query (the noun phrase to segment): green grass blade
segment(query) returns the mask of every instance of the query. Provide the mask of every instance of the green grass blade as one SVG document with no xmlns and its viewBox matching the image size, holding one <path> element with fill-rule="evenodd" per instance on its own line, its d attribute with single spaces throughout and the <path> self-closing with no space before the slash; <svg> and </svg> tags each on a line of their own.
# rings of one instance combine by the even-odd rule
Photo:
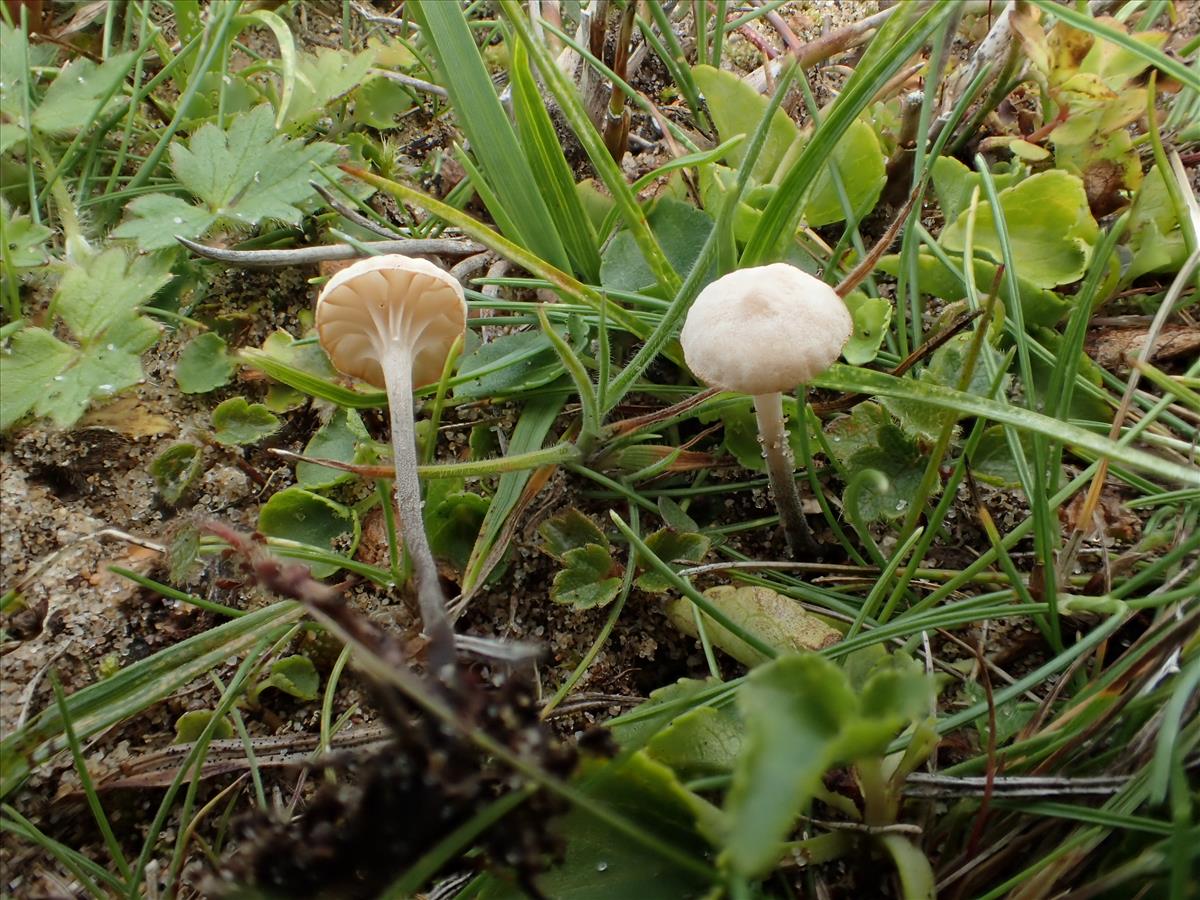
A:
<svg viewBox="0 0 1200 900">
<path fill-rule="evenodd" d="M 538 183 L 497 95 L 460 5 L 452 2 L 413 2 L 406 6 L 420 24 L 450 97 L 458 125 L 467 136 L 472 152 L 495 195 L 509 218 L 520 231 L 511 237 L 561 270 L 571 264 L 542 195 L 535 187 Z"/>
<path fill-rule="evenodd" d="M 681 282 L 650 229 L 644 212 L 625 179 L 623 172 L 609 153 L 601 136 L 593 125 L 573 84 L 559 68 L 548 50 L 535 36 L 523 10 L 515 0 L 498 0 L 504 16 L 524 44 L 546 85 L 557 101 L 564 115 L 583 147 L 601 179 L 611 194 L 624 222 L 642 253 L 660 288 L 669 296 L 676 294 Z"/>
<path fill-rule="evenodd" d="M 933 6 L 869 65 L 859 67 L 833 105 L 821 127 L 817 129 L 767 205 L 755 230 L 742 254 L 740 266 L 745 267 L 765 264 L 776 260 L 795 232 L 803 212 L 802 199 L 816 177 L 826 164 L 837 143 L 856 118 L 864 111 L 879 91 L 911 55 L 916 52 L 953 11 L 953 4 L 941 3 Z"/>
<path fill-rule="evenodd" d="M 516 509 L 532 473 L 528 470 L 505 473 L 499 481 L 463 575 L 462 596 L 467 599 L 480 587 L 498 559 L 493 559 L 494 553 L 507 525 L 510 514 Z M 509 454 L 523 454 L 540 450 L 565 401 L 565 395 L 541 397 L 527 402 L 510 438 L 508 449 Z"/>
<path fill-rule="evenodd" d="M 948 388 L 895 377 L 889 374 L 834 363 L 829 371 L 813 380 L 814 385 L 827 389 L 900 398 L 957 412 L 962 415 L 981 416 L 1068 444 L 1118 463 L 1188 485 L 1200 485 L 1200 468 L 1187 466 L 1168 461 L 1147 452 L 1125 446 L 1080 428 L 1044 415 Z"/>
<path fill-rule="evenodd" d="M 303 606 L 282 601 L 211 629 L 127 667 L 115 675 L 81 689 L 68 697 L 67 702 L 76 732 L 83 740 L 163 699 L 212 668 L 252 647 L 260 638 L 303 616 Z M 0 741 L 0 797 L 7 796 L 22 783 L 33 768 L 67 746 L 62 717 L 58 709 L 52 705 L 41 712 L 23 727 Z"/>
<path fill-rule="evenodd" d="M 514 116 L 521 139 L 536 177 L 535 184 L 545 193 L 548 209 L 576 272 L 583 278 L 593 283 L 599 280 L 600 260 L 597 238 L 576 191 L 571 169 L 565 158 L 551 119 L 546 110 L 529 66 L 527 52 L 521 42 L 515 42 L 512 49 L 512 62 L 510 69 Z"/>
<path fill-rule="evenodd" d="M 552 288 L 598 311 L 607 304 L 608 320 L 629 332 L 643 338 L 650 334 L 650 327 L 610 300 L 597 290 L 580 282 L 571 275 L 547 262 L 463 212 L 410 187 L 353 167 L 342 165 L 341 169 L 405 202 L 420 206 L 432 215 L 458 228 L 470 237 L 534 275 L 549 282 Z M 680 353 L 670 354 L 673 361 L 681 361 Z"/>
<path fill-rule="evenodd" d="M 275 129 L 280 131 L 286 121 L 295 87 L 297 66 L 297 54 L 294 37 L 286 22 L 279 15 L 264 9 L 259 9 L 247 14 L 248 19 L 268 27 L 276 38 L 280 53 L 281 79 L 280 95 L 275 120 Z"/>
</svg>

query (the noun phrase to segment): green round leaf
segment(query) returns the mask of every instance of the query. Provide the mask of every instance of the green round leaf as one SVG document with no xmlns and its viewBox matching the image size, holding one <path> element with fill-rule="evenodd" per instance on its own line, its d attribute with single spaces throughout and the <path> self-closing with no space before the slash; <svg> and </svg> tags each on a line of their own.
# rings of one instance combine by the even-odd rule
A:
<svg viewBox="0 0 1200 900">
<path fill-rule="evenodd" d="M 192 486 L 202 471 L 202 451 L 196 444 L 184 443 L 172 446 L 155 458 L 149 466 L 149 470 L 163 499 L 169 504 L 176 505 Z"/>
<path fill-rule="evenodd" d="M 319 677 L 313 664 L 307 657 L 300 655 L 292 655 L 278 660 L 272 665 L 270 674 L 263 686 L 271 686 L 302 700 L 310 701 L 316 698 L 319 687 Z"/>
<path fill-rule="evenodd" d="M 254 443 L 278 430 L 281 423 L 264 405 L 257 403 L 251 404 L 243 397 L 235 397 L 222 402 L 213 410 L 212 419 L 215 439 L 221 443 L 236 445 Z"/>
<path fill-rule="evenodd" d="M 353 509 L 302 488 L 292 487 L 276 493 L 259 511 L 258 530 L 268 536 L 286 539 L 316 548 L 350 556 L 356 548 L 360 537 L 360 524 L 357 514 Z M 336 572 L 340 567 L 332 563 L 312 562 L 309 567 L 314 578 L 324 578 Z"/>
<path fill-rule="evenodd" d="M 174 744 L 181 744 L 192 743 L 198 740 L 215 715 L 214 710 L 192 710 L 181 715 L 175 722 L 175 735 Z M 234 731 L 228 718 L 221 718 L 213 729 L 212 738 L 217 740 L 232 738 Z"/>
<path fill-rule="evenodd" d="M 187 394 L 205 393 L 227 384 L 234 372 L 234 364 L 228 355 L 225 341 L 216 333 L 206 332 L 195 337 L 183 348 L 176 366 L 175 374 L 180 390 Z"/>
<path fill-rule="evenodd" d="M 352 410 L 338 409 L 326 424 L 315 433 L 305 448 L 305 455 L 316 458 L 324 458 L 354 464 L 360 443 L 370 439 L 358 414 Z M 322 490 L 350 481 L 355 477 L 353 473 L 313 463 L 301 462 L 296 465 L 297 484 L 309 490 Z"/>
<path fill-rule="evenodd" d="M 892 305 L 888 300 L 881 298 L 870 298 L 860 291 L 853 291 L 844 298 L 853 320 L 853 330 L 849 340 L 843 349 L 842 355 L 844 360 L 851 365 L 864 365 L 873 361 L 886 334 L 892 318 Z"/>
</svg>

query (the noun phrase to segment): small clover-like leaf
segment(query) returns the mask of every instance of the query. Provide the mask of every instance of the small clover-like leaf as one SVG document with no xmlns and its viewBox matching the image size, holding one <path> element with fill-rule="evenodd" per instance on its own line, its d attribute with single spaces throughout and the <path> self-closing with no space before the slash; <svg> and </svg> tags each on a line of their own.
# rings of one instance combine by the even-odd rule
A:
<svg viewBox="0 0 1200 900">
<path fill-rule="evenodd" d="M 215 333 L 205 332 L 192 339 L 182 350 L 176 365 L 175 376 L 181 392 L 188 394 L 205 393 L 227 384 L 233 373 L 234 365 L 228 354 L 225 341 Z"/>
<path fill-rule="evenodd" d="M 216 714 L 214 710 L 191 710 L 178 717 L 175 722 L 175 733 L 174 744 L 182 744 L 193 743 L 199 739 Z M 212 731 L 212 738 L 218 740 L 231 738 L 235 732 L 230 721 L 224 717 L 218 720 Z"/>
<path fill-rule="evenodd" d="M 182 443 L 171 447 L 159 455 L 150 463 L 149 470 L 164 501 L 171 505 L 177 504 L 194 484 L 202 470 L 202 453 L 199 446 L 189 443 Z"/>
<path fill-rule="evenodd" d="M 621 578 L 610 574 L 617 568 L 608 548 L 597 544 L 588 544 L 565 552 L 562 558 L 566 567 L 555 576 L 550 593 L 551 599 L 558 603 L 571 605 L 580 610 L 605 606 L 616 596 L 620 588 Z"/>
<path fill-rule="evenodd" d="M 287 539 L 315 548 L 349 557 L 357 547 L 361 532 L 358 514 L 351 508 L 315 493 L 296 487 L 290 487 L 275 494 L 260 509 L 257 529 L 267 536 Z M 309 562 L 311 574 L 315 578 L 323 578 L 333 574 L 341 567 L 336 562 Z"/>
<path fill-rule="evenodd" d="M 607 549 L 609 541 L 592 520 L 574 507 L 564 512 L 548 519 L 539 527 L 539 532 L 544 539 L 543 550 L 561 561 L 570 550 L 590 545 L 597 545 Z"/>
<path fill-rule="evenodd" d="M 316 698 L 319 686 L 319 676 L 311 660 L 301 655 L 291 655 L 280 659 L 273 663 L 269 675 L 265 681 L 264 687 L 269 686 L 302 700 L 311 701 Z"/>
<path fill-rule="evenodd" d="M 234 397 L 224 401 L 215 408 L 212 414 L 212 423 L 214 430 L 214 438 L 221 443 L 235 445 L 254 443 L 277 431 L 281 425 L 280 420 L 262 404 L 249 402 L 243 397 Z"/>
<path fill-rule="evenodd" d="M 659 558 L 668 563 L 678 560 L 682 560 L 690 563 L 699 563 L 708 552 L 711 542 L 709 538 L 701 534 L 693 532 L 680 532 L 670 529 L 662 529 L 653 533 L 646 538 L 646 544 Z M 664 576 L 655 572 L 645 572 L 637 578 L 636 585 L 642 590 L 659 593 L 667 591 L 671 586 Z"/>
</svg>

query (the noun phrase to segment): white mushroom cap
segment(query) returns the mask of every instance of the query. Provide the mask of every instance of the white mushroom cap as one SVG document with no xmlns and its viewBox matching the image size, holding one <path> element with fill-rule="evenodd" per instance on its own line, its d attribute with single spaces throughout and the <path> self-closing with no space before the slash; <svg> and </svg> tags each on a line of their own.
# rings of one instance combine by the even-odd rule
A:
<svg viewBox="0 0 1200 900">
<path fill-rule="evenodd" d="M 846 305 L 831 286 L 789 264 L 777 263 L 734 271 L 714 281 L 700 292 L 688 313 L 680 338 L 687 364 L 701 381 L 713 387 L 754 395 L 787 391 L 825 371 L 838 357 L 852 332 L 853 323 Z"/>
<path fill-rule="evenodd" d="M 452 344 L 466 329 L 467 307 L 463 290 L 456 279 L 426 260 L 395 254 L 366 258 L 335 274 L 322 289 L 317 302 L 315 318 L 319 340 L 336 369 L 379 388 L 386 387 L 382 362 L 394 345 L 402 345 L 411 356 L 413 387 L 418 387 L 438 380 Z"/>
</svg>

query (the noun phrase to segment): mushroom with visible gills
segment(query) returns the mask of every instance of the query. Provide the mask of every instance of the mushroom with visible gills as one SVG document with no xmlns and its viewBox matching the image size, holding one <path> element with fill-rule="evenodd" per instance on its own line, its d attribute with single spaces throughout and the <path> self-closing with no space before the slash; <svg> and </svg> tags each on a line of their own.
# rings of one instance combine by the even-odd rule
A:
<svg viewBox="0 0 1200 900">
<path fill-rule="evenodd" d="M 782 394 L 824 372 L 839 356 L 852 331 L 852 316 L 833 287 L 789 264 L 779 263 L 733 271 L 704 287 L 689 310 L 680 338 L 687 364 L 700 380 L 712 387 L 752 395 L 771 488 L 790 552 L 816 553 L 817 545 L 803 515 L 794 476 L 795 465 L 784 425 Z"/>
<path fill-rule="evenodd" d="M 453 344 L 465 334 L 467 309 L 464 293 L 456 279 L 428 261 L 396 254 L 366 258 L 332 276 L 318 297 L 315 315 L 317 334 L 335 369 L 386 391 L 388 396 L 395 477 L 394 484 L 399 526 L 413 569 L 423 627 L 429 639 L 429 667 L 442 681 L 452 680 L 455 665 L 454 636 L 436 566 L 424 528 L 415 444 L 413 389 L 437 381 Z"/>
</svg>

